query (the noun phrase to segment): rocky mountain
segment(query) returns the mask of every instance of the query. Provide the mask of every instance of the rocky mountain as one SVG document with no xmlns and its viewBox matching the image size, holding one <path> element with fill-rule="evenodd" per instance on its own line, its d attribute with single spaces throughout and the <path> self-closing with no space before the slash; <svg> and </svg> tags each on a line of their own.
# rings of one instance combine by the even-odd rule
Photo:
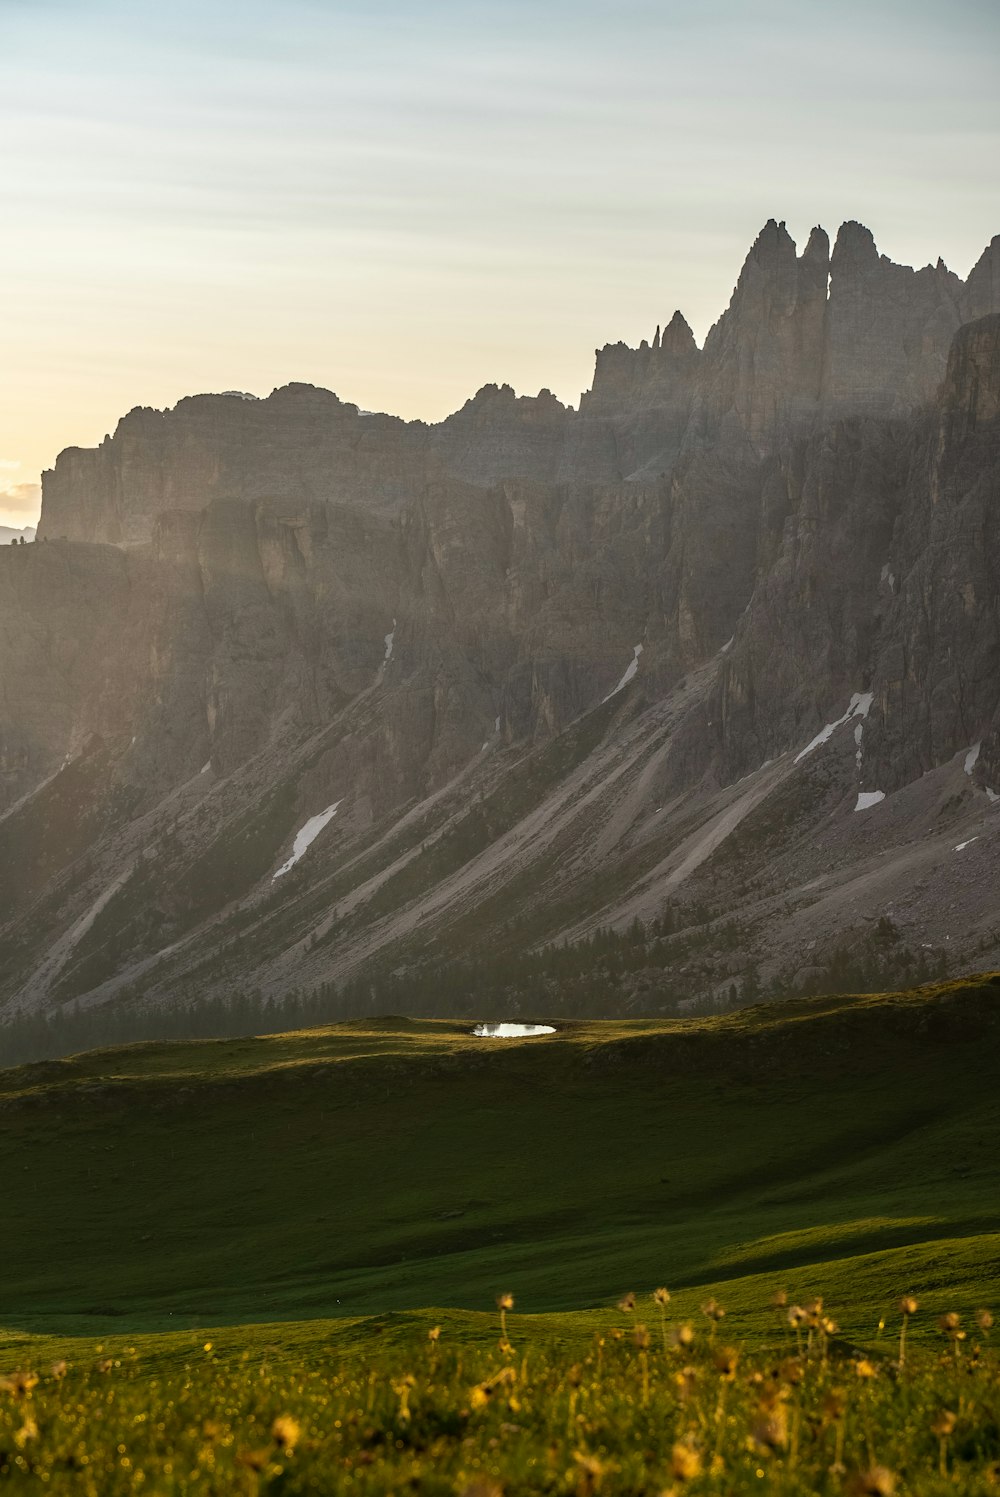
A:
<svg viewBox="0 0 1000 1497">
<path fill-rule="evenodd" d="M 366 413 L 313 386 L 289 385 L 260 400 L 237 394 L 193 396 L 169 411 L 133 410 L 97 449 L 64 451 L 45 480 L 38 542 L 0 555 L 0 988 L 8 1012 L 174 1006 L 253 990 L 275 1000 L 320 990 L 349 1009 L 365 983 L 394 975 L 400 1003 L 427 1004 L 427 977 L 466 961 L 670 917 L 682 934 L 669 970 L 607 997 L 608 1010 L 737 995 L 771 973 L 808 978 L 881 919 L 903 952 L 944 951 L 954 968 L 997 960 L 1000 934 L 988 893 L 997 871 L 1000 780 L 1000 236 L 964 282 L 940 264 L 915 271 L 880 258 L 868 229 L 845 223 L 833 248 L 817 228 L 800 256 L 783 225 L 770 221 L 751 248 L 728 308 L 699 349 L 680 312 L 638 348 L 604 347 L 579 409 L 489 385 L 438 427 Z"/>
</svg>

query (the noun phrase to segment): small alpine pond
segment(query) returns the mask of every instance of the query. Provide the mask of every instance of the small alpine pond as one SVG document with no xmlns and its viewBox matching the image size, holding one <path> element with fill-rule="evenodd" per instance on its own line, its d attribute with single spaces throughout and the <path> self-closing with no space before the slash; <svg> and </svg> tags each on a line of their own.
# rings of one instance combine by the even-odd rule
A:
<svg viewBox="0 0 1000 1497">
<path fill-rule="evenodd" d="M 500 1038 L 513 1038 L 528 1037 L 556 1033 L 554 1026 L 534 1024 L 527 1024 L 507 1022 L 499 1023 L 481 1023 L 474 1028 L 473 1033 L 477 1037 Z"/>
</svg>

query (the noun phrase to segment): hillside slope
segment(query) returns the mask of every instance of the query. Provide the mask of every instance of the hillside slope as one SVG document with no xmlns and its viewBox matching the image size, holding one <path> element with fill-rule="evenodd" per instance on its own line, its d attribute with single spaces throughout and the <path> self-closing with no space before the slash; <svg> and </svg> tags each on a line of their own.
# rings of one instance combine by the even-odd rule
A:
<svg viewBox="0 0 1000 1497">
<path fill-rule="evenodd" d="M 561 1023 L 553 1036 L 521 1041 L 480 1040 L 455 1023 L 383 1018 L 255 1040 L 138 1046 L 0 1073 L 0 1179 L 11 1202 L 0 1281 L 5 1325 L 50 1330 L 344 1315 L 427 1306 L 484 1307 L 500 1286 L 516 1291 L 523 1310 L 542 1311 L 604 1303 L 633 1284 L 667 1282 L 676 1289 L 824 1268 L 824 1284 L 844 1284 L 864 1254 L 883 1253 L 882 1266 L 917 1291 L 948 1266 L 954 1283 L 996 1251 L 1000 1147 L 1000 979 L 993 977 L 872 998 L 797 1000 L 688 1024 Z"/>
</svg>

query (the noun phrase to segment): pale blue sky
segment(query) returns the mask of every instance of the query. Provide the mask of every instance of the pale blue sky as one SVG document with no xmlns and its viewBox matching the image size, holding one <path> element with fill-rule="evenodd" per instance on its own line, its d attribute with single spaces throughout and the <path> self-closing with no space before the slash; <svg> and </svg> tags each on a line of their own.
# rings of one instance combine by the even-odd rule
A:
<svg viewBox="0 0 1000 1497">
<path fill-rule="evenodd" d="M 1000 8 L 994 3 L 681 3 L 677 0 L 507 0 L 503 3 L 212 0 L 0 0 L 0 492 L 0 518 L 31 505 L 30 486 L 63 445 L 97 442 L 133 404 L 165 405 L 198 390 L 240 388 L 263 394 L 291 378 L 320 382 L 364 406 L 438 420 L 489 379 L 575 401 L 589 382 L 595 345 L 622 338 L 635 343 L 680 306 L 700 337 L 725 306 L 749 243 L 768 216 L 782 217 L 801 244 L 816 221 L 833 233 L 844 217 L 862 218 L 890 257 L 918 265 L 941 255 L 963 275 L 999 226 Z"/>
</svg>

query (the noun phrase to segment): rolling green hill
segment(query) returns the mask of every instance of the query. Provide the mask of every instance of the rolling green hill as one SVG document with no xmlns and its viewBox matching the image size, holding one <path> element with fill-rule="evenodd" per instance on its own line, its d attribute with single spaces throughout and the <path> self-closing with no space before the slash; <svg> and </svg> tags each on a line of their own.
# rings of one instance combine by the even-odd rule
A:
<svg viewBox="0 0 1000 1497">
<path fill-rule="evenodd" d="M 697 1300 L 710 1285 L 751 1328 L 767 1282 L 822 1283 L 829 1300 L 842 1288 L 862 1323 L 884 1295 L 961 1288 L 983 1298 L 1000 1251 L 1000 978 L 987 976 L 898 995 L 789 1001 L 703 1022 L 563 1023 L 553 1036 L 518 1041 L 478 1040 L 462 1025 L 388 1018 L 258 1039 L 139 1045 L 0 1072 L 0 1177 L 6 1208 L 0 1286 L 0 1322 L 8 1331 L 101 1333 L 330 1317 L 354 1318 L 421 1309 L 485 1310 L 500 1287 L 515 1291 L 521 1310 L 548 1313 L 606 1306 L 627 1289 L 663 1282 Z"/>
<path fill-rule="evenodd" d="M 422 1491 L 430 1497 L 560 1497 L 672 1492 L 937 1494 L 991 1490 L 1000 1454 L 997 1355 L 990 1340 L 1000 1258 L 1000 979 L 995 975 L 898 994 L 786 1001 L 703 1022 L 560 1023 L 551 1037 L 481 1041 L 459 1024 L 387 1018 L 249 1040 L 138 1045 L 0 1072 L 0 1184 L 6 1209 L 0 1285 L 0 1473 L 22 1491 L 190 1494 Z M 901 1295 L 918 1296 L 904 1369 L 899 1363 Z M 494 1308 L 498 1291 L 515 1297 L 503 1329 Z M 671 1289 L 669 1309 L 651 1294 L 662 1283 Z M 779 1288 L 796 1308 L 774 1308 Z"/>
</svg>

